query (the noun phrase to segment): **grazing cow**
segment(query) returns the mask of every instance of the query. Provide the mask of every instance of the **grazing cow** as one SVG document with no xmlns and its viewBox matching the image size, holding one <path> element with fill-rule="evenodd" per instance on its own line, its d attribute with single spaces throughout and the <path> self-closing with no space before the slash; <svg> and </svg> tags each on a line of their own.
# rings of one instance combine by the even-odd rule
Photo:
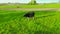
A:
<svg viewBox="0 0 60 34">
<path fill-rule="evenodd" d="M 24 17 L 34 17 L 34 12 L 29 12 L 25 14 Z"/>
</svg>

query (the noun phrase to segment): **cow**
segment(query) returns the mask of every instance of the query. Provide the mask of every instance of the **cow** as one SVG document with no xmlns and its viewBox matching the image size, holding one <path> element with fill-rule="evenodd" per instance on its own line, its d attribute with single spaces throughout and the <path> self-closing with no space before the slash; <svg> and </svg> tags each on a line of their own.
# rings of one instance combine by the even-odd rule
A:
<svg viewBox="0 0 60 34">
<path fill-rule="evenodd" d="M 34 14 L 34 12 L 29 12 L 25 14 L 24 17 L 29 17 L 27 18 L 34 17 L 35 12 Z"/>
</svg>

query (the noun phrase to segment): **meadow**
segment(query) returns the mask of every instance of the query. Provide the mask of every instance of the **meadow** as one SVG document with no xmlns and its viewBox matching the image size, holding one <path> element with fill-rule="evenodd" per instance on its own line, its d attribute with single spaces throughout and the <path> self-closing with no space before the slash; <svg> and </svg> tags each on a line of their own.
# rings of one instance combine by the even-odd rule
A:
<svg viewBox="0 0 60 34">
<path fill-rule="evenodd" d="M 56 3 L 52 3 L 50 4 L 43 4 L 31 5 L 27 5 L 15 4 L 8 4 L 4 5 L 6 4 L 2 5 L 1 3 L 0 8 L 60 8 L 60 4 L 58 3 L 54 4 Z"/>
<path fill-rule="evenodd" d="M 29 12 L 30 11 L 18 10 L 0 10 L 0 34 L 60 34 L 60 12 L 58 11 L 51 11 L 53 10 L 49 11 L 37 11 L 33 12 L 35 13 L 34 20 L 33 18 L 29 18 L 23 17 L 24 15 L 25 14 Z"/>
</svg>

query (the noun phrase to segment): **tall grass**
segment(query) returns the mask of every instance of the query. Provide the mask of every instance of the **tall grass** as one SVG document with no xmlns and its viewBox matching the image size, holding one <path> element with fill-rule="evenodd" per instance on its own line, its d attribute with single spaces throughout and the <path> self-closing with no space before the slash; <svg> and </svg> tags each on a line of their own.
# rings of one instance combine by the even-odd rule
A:
<svg viewBox="0 0 60 34">
<path fill-rule="evenodd" d="M 13 11 L 5 10 L 0 10 L 0 34 L 60 34 L 60 18 L 59 20 L 60 16 L 59 17 L 60 13 L 59 15 L 60 12 L 52 11 L 47 12 L 49 11 L 35 11 L 35 15 L 33 20 L 33 18 L 29 18 L 23 17 L 25 13 L 28 13 L 24 11 L 19 11 L 11 10 Z"/>
</svg>

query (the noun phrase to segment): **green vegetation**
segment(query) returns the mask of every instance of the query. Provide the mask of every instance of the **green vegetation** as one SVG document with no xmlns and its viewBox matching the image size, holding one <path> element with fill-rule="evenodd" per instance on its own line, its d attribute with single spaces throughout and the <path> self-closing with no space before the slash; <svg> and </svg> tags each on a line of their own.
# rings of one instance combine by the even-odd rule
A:
<svg viewBox="0 0 60 34">
<path fill-rule="evenodd" d="M 30 11 L 15 10 L 0 10 L 0 34 L 60 34 L 60 12 L 58 11 L 35 11 L 35 15 L 33 20 L 33 18 L 29 18 L 23 17 L 25 13 L 26 15 L 26 13 Z"/>
<path fill-rule="evenodd" d="M 17 4 L 19 5 L 15 5 L 11 4 L 13 5 L 0 5 L 0 8 L 60 8 L 60 4 L 43 4 L 37 5 L 39 4 L 35 5 L 21 5 Z"/>
<path fill-rule="evenodd" d="M 36 5 L 36 3 L 37 5 L 36 0 L 33 0 L 27 4 L 32 5 Z"/>
</svg>

